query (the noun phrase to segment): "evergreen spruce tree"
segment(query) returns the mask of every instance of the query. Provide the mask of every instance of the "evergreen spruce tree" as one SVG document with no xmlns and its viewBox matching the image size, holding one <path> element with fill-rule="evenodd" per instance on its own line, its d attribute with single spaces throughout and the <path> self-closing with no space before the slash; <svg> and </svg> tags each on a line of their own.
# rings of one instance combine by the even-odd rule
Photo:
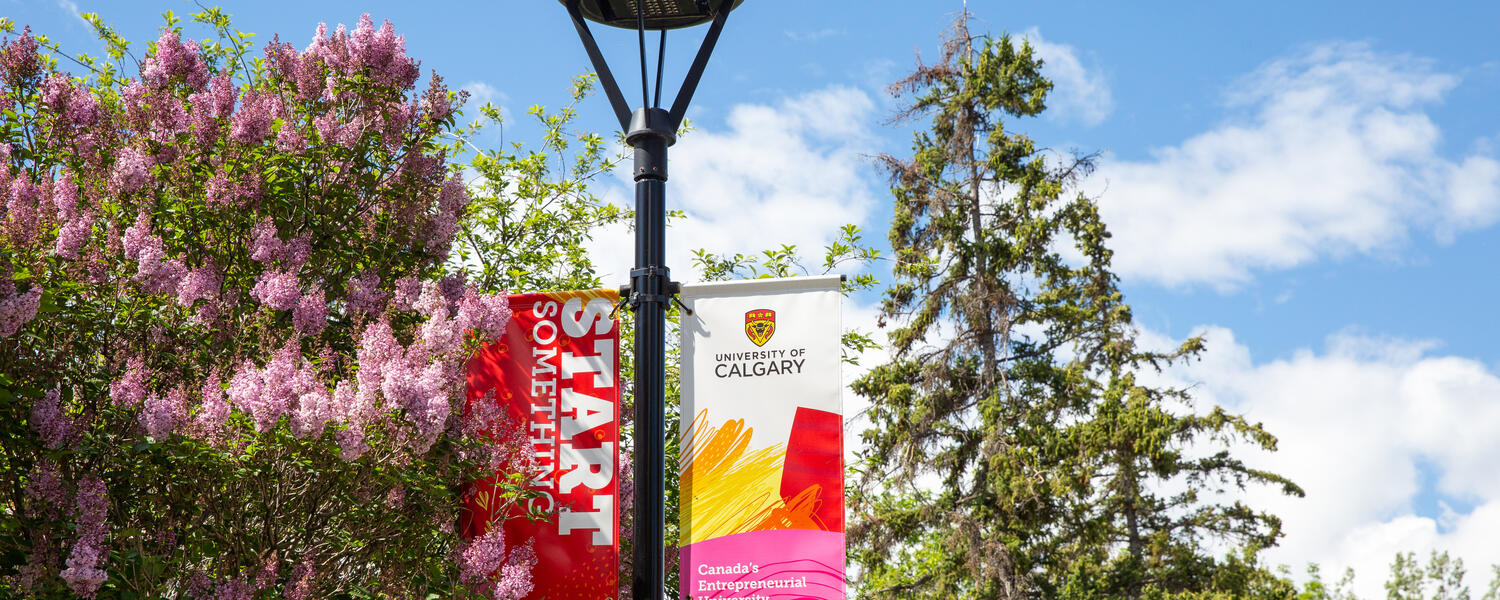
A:
<svg viewBox="0 0 1500 600">
<path fill-rule="evenodd" d="M 921 65 L 891 90 L 911 102 L 896 120 L 930 117 L 930 127 L 916 134 L 911 158 L 880 157 L 891 178 L 895 206 L 890 238 L 897 261 L 882 311 L 896 358 L 856 382 L 854 390 L 871 401 L 860 485 L 851 496 L 851 550 L 863 598 L 987 598 L 1288 597 L 1296 593 L 1289 582 L 1260 566 L 1256 554 L 1280 537 L 1278 520 L 1240 504 L 1215 504 L 1213 492 L 1269 482 L 1294 495 L 1302 492 L 1283 478 L 1250 468 L 1220 448 L 1237 439 L 1274 450 L 1275 439 L 1258 426 L 1221 410 L 1197 414 L 1186 391 L 1142 384 L 1136 376 L 1201 351 L 1197 338 L 1168 353 L 1138 349 L 1131 317 L 1110 267 L 1109 235 L 1093 201 L 1076 191 L 1076 182 L 1093 168 L 1092 156 L 1056 156 L 1014 128 L 1016 122 L 1042 113 L 1051 84 L 1041 73 L 1041 62 L 1026 41 L 970 34 L 965 13 L 947 36 L 937 63 Z"/>
</svg>

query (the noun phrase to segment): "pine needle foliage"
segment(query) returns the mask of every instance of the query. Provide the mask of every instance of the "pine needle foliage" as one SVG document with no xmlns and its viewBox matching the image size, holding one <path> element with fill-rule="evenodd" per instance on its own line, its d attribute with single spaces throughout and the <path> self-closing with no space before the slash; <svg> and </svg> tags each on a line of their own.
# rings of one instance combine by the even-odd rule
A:
<svg viewBox="0 0 1500 600">
<path fill-rule="evenodd" d="M 946 35 L 938 61 L 919 65 L 890 91 L 907 102 L 894 121 L 931 120 L 914 135 L 911 157 L 880 156 L 876 161 L 890 176 L 895 213 L 889 236 L 897 263 L 881 311 L 895 357 L 856 382 L 853 389 L 871 402 L 857 489 L 851 496 L 851 550 L 862 597 L 916 599 L 1287 597 L 1295 592 L 1290 583 L 1261 566 L 1257 554 L 1281 536 L 1277 518 L 1226 498 L 1249 485 L 1268 484 L 1301 496 L 1295 483 L 1251 467 L 1229 453 L 1233 443 L 1274 450 L 1276 439 L 1257 424 L 1218 408 L 1198 413 L 1188 390 L 1152 385 L 1150 374 L 1203 351 L 1198 337 L 1167 353 L 1143 350 L 1110 263 L 1109 234 L 1095 201 L 1076 189 L 1094 167 L 1094 155 L 1066 155 L 1041 148 L 1015 126 L 1042 113 L 1051 85 L 1033 48 L 1024 40 L 970 33 L 966 12 Z"/>
</svg>

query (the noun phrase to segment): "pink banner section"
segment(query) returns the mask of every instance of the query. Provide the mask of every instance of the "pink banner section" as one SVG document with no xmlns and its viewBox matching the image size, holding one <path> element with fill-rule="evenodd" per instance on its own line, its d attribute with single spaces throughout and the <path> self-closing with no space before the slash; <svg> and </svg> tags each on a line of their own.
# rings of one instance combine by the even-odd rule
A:
<svg viewBox="0 0 1500 600">
<path fill-rule="evenodd" d="M 735 534 L 696 543 L 681 549 L 681 597 L 687 600 L 732 599 L 749 600 L 841 600 L 845 599 L 844 536 L 842 532 L 799 529 L 785 529 Z"/>
</svg>

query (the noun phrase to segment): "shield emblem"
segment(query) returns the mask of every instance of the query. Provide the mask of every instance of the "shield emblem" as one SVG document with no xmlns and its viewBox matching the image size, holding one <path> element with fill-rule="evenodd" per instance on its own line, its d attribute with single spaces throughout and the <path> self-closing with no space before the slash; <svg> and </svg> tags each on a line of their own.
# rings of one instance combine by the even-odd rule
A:
<svg viewBox="0 0 1500 600">
<path fill-rule="evenodd" d="M 775 311 L 767 309 L 756 309 L 745 312 L 745 331 L 749 339 L 758 346 L 762 346 L 770 340 L 775 331 Z"/>
</svg>

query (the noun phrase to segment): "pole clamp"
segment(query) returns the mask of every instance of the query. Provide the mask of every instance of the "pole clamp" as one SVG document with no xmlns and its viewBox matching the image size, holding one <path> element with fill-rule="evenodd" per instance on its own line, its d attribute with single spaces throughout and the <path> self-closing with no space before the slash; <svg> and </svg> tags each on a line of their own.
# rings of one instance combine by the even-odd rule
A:
<svg viewBox="0 0 1500 600">
<path fill-rule="evenodd" d="M 615 304 L 609 316 L 612 320 L 616 315 L 621 307 L 628 306 L 633 312 L 642 302 L 672 303 L 677 305 L 685 315 L 694 315 L 695 311 L 685 306 L 678 297 L 681 290 L 681 282 L 667 281 L 668 294 L 657 294 L 637 293 L 631 284 L 621 285 L 618 289 L 620 301 Z M 664 268 L 649 267 L 631 270 L 632 277 L 646 275 L 650 273 L 662 273 L 670 270 Z"/>
<path fill-rule="evenodd" d="M 664 266 L 653 266 L 634 268 L 629 272 L 631 284 L 631 293 L 629 297 L 629 305 L 633 310 L 638 308 L 642 303 L 654 303 L 665 304 L 669 303 L 670 287 L 670 269 Z M 667 292 L 666 294 L 656 293 L 659 291 Z"/>
<path fill-rule="evenodd" d="M 632 281 L 641 277 L 647 277 L 660 276 L 670 279 L 670 269 L 664 266 L 649 266 L 632 269 L 629 274 Z"/>
<path fill-rule="evenodd" d="M 671 298 L 669 295 L 657 294 L 634 293 L 630 298 L 629 304 L 632 309 L 637 308 L 640 304 L 649 302 L 656 303 L 665 304 L 669 302 Z"/>
</svg>

